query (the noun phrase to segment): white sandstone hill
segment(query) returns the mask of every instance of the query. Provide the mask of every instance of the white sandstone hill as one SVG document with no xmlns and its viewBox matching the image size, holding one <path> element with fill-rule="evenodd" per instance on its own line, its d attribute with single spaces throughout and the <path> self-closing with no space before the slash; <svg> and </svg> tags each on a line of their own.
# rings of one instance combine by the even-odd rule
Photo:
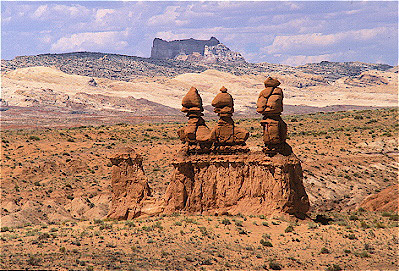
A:
<svg viewBox="0 0 399 271">
<path fill-rule="evenodd" d="M 45 67 L 30 67 L 17 69 L 3 73 L 2 78 L 2 99 L 10 106 L 28 107 L 33 106 L 52 106 L 99 110 L 108 110 L 134 112 L 139 115 L 158 114 L 179 114 L 182 98 L 191 86 L 195 86 L 199 91 L 205 106 L 209 105 L 221 87 L 225 86 L 234 97 L 236 113 L 244 113 L 253 110 L 258 94 L 263 88 L 263 80 L 268 76 L 275 76 L 281 81 L 285 96 L 285 105 L 302 105 L 320 107 L 337 105 L 374 106 L 384 107 L 397 105 L 397 82 L 398 74 L 390 71 L 379 71 L 373 70 L 364 72 L 357 76 L 341 78 L 332 83 L 320 76 L 298 71 L 294 73 L 273 72 L 256 75 L 236 75 L 229 73 L 210 69 L 200 73 L 185 73 L 170 78 L 160 77 L 138 77 L 128 82 L 84 76 L 67 74 L 55 68 Z"/>
</svg>

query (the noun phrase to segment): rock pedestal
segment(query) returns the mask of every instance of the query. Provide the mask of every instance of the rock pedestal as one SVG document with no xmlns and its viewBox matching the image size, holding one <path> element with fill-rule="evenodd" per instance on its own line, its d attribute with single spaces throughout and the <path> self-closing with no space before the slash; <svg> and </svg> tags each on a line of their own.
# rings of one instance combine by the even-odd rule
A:
<svg viewBox="0 0 399 271">
<path fill-rule="evenodd" d="M 139 216 L 145 200 L 150 197 L 151 193 L 147 178 L 145 175 L 142 164 L 142 157 L 134 152 L 134 149 L 129 149 L 121 150 L 117 153 L 109 155 L 112 165 L 112 173 L 111 177 L 112 193 L 112 204 L 109 212 L 107 216 L 109 218 L 121 220 L 134 218 Z"/>
<path fill-rule="evenodd" d="M 275 213 L 288 213 L 302 218 L 309 209 L 309 201 L 302 182 L 302 170 L 300 162 L 294 154 L 287 156 L 277 155 L 270 157 L 261 152 L 252 152 L 254 153 L 231 155 L 194 155 L 181 157 L 173 163 L 174 171 L 171 182 L 165 194 L 164 213 L 170 213 L 181 211 L 191 214 L 222 214 L 269 215 Z"/>
</svg>

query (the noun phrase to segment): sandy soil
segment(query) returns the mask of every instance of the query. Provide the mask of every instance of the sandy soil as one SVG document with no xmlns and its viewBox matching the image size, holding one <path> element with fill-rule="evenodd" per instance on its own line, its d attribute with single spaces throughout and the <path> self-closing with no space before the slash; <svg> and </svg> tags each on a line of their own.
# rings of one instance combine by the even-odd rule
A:
<svg viewBox="0 0 399 271">
<path fill-rule="evenodd" d="M 397 254 L 398 240 L 397 235 L 398 219 L 394 212 L 366 212 L 358 207 L 366 197 L 398 183 L 397 109 L 372 110 L 290 116 L 284 116 L 289 128 L 289 143 L 301 160 L 304 171 L 304 182 L 312 207 L 307 220 L 297 221 L 284 217 L 243 216 L 227 217 L 187 216 L 183 214 L 165 217 L 141 218 L 127 222 L 104 221 L 110 202 L 110 163 L 106 155 L 120 147 L 131 146 L 144 156 L 144 168 L 156 197 L 162 195 L 167 187 L 172 169 L 170 162 L 181 147 L 175 131 L 185 123 L 149 123 L 75 127 L 59 129 L 36 129 L 2 130 L 1 155 L 1 212 L 2 224 L 0 269 L 85 269 L 90 270 L 133 269 L 161 269 L 250 270 L 282 268 L 287 269 L 338 270 L 342 269 L 361 270 L 367 269 L 394 270 L 398 269 Z M 262 147 L 259 119 L 236 119 L 236 124 L 247 129 L 252 133 L 247 145 L 254 151 Z M 317 214 L 333 219 L 328 226 L 317 222 Z M 208 120 L 209 127 L 215 125 L 215 120 Z"/>
</svg>

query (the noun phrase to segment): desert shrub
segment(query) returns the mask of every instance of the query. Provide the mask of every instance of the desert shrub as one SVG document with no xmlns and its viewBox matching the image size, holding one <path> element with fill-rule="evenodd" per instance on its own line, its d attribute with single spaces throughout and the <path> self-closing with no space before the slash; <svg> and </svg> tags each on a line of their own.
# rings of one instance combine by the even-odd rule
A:
<svg viewBox="0 0 399 271">
<path fill-rule="evenodd" d="M 320 254 L 328 254 L 331 252 L 325 247 L 324 247 L 320 250 Z"/>
<path fill-rule="evenodd" d="M 362 252 L 357 252 L 356 251 L 355 256 L 362 258 L 366 258 L 370 257 L 370 256 L 367 251 L 360 251 Z"/>
<path fill-rule="evenodd" d="M 361 221 L 360 224 L 361 228 L 366 229 L 366 228 L 370 228 L 370 227 L 365 221 Z"/>
<path fill-rule="evenodd" d="M 31 140 L 38 141 L 41 139 L 37 136 L 28 136 L 30 137 L 27 139 Z"/>
<path fill-rule="evenodd" d="M 40 235 L 39 235 L 38 239 L 41 240 L 50 238 L 50 235 L 48 233 L 44 233 Z"/>
<path fill-rule="evenodd" d="M 356 215 L 353 214 L 349 216 L 349 220 L 355 221 L 359 219 L 358 218 Z"/>
<path fill-rule="evenodd" d="M 224 218 L 221 222 L 222 224 L 227 225 L 231 224 L 230 220 L 226 218 Z"/>
<path fill-rule="evenodd" d="M 200 231 L 203 236 L 209 236 L 209 232 L 207 231 L 206 227 L 202 226 L 200 227 L 198 227 Z"/>
<path fill-rule="evenodd" d="M 286 233 L 293 232 L 294 231 L 294 227 L 291 225 L 287 226 L 287 228 L 285 230 Z"/>
<path fill-rule="evenodd" d="M 129 227 L 136 227 L 135 223 L 133 221 L 129 221 L 129 220 L 125 222 L 125 225 Z"/>
<path fill-rule="evenodd" d="M 385 228 L 385 225 L 383 223 L 379 222 L 378 221 L 375 225 L 376 228 Z"/>
<path fill-rule="evenodd" d="M 278 263 L 272 260 L 272 261 L 269 262 L 269 268 L 273 270 L 281 270 L 282 268 L 281 264 Z"/>
<path fill-rule="evenodd" d="M 272 243 L 271 242 L 267 240 L 261 239 L 260 242 L 261 245 L 268 247 L 273 247 Z"/>
<path fill-rule="evenodd" d="M 41 261 L 41 259 L 34 256 L 30 256 L 28 260 L 27 259 L 27 264 L 30 265 L 35 265 L 35 266 L 39 265 L 39 264 Z"/>
<path fill-rule="evenodd" d="M 348 236 L 347 234 L 347 238 L 351 240 L 354 240 L 358 238 L 353 234 L 349 234 Z"/>
<path fill-rule="evenodd" d="M 200 224 L 198 222 L 191 218 L 184 218 L 184 220 L 183 221 L 187 223 L 198 224 Z"/>
<path fill-rule="evenodd" d="M 9 227 L 1 227 L 1 232 L 4 232 L 11 231 Z"/>
<path fill-rule="evenodd" d="M 262 235 L 262 238 L 266 240 L 271 239 L 271 236 L 268 234 L 266 233 Z"/>
<path fill-rule="evenodd" d="M 268 227 L 269 227 L 269 226 L 268 222 L 264 221 L 263 223 L 262 221 L 262 225 Z"/>
<path fill-rule="evenodd" d="M 239 220 L 235 221 L 235 225 L 238 227 L 242 227 L 243 226 L 242 222 L 243 223 L 242 221 L 237 221 Z"/>
<path fill-rule="evenodd" d="M 339 265 L 335 264 L 331 264 L 333 265 L 329 265 L 326 270 L 327 271 L 341 271 L 342 269 Z"/>
</svg>

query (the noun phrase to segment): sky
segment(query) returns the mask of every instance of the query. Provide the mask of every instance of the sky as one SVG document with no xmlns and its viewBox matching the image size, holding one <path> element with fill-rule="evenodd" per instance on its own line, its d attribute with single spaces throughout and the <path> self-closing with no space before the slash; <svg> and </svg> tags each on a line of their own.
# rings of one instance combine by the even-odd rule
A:
<svg viewBox="0 0 399 271">
<path fill-rule="evenodd" d="M 111 53 L 149 57 L 154 37 L 170 40 L 191 38 L 208 40 L 213 35 L 233 51 L 240 52 L 248 62 L 256 63 L 263 62 L 292 65 L 298 65 L 323 61 L 358 61 L 370 63 L 383 63 L 398 66 L 398 1 L 392 1 L 244 1 L 138 1 L 55 1 L 1 1 L 1 59 L 11 59 L 15 56 L 84 51 Z"/>
</svg>

